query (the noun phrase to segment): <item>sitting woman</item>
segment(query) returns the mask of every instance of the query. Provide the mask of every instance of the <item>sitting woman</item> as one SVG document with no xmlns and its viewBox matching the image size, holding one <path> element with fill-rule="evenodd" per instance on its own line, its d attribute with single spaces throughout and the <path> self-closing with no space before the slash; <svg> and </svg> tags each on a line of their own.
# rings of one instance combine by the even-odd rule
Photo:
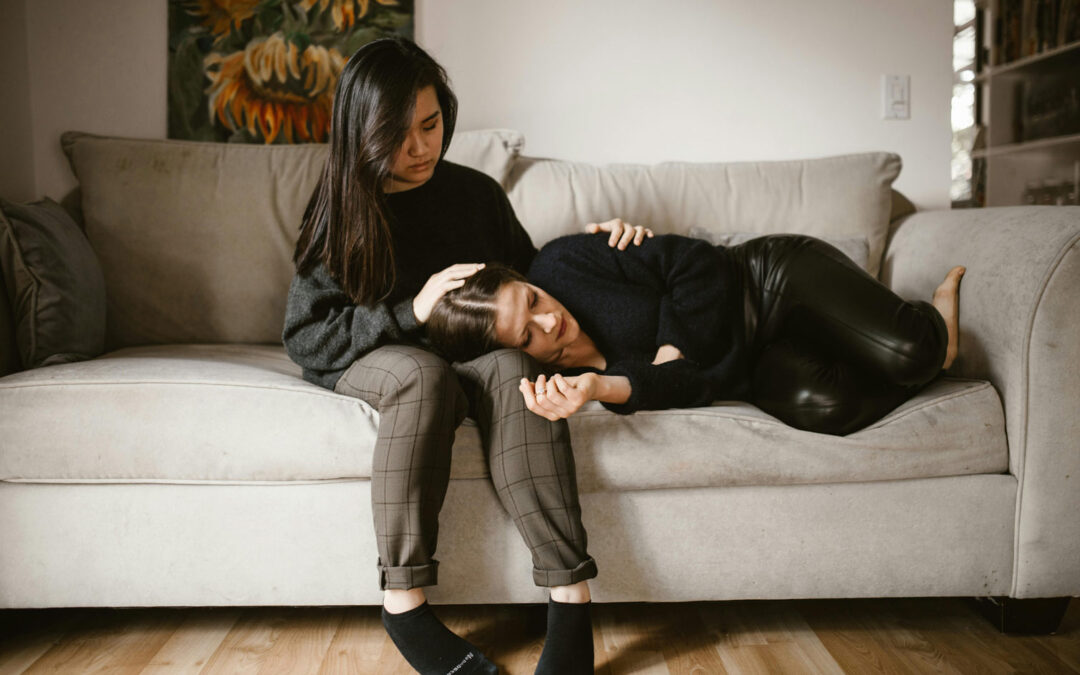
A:
<svg viewBox="0 0 1080 675">
<path fill-rule="evenodd" d="M 966 268 L 952 267 L 929 301 L 905 301 L 830 244 L 811 236 L 788 234 L 766 235 L 729 248 L 677 235 L 654 236 L 625 251 L 612 251 L 603 236 L 584 234 L 558 238 L 539 250 L 526 277 L 506 267 L 490 265 L 444 296 L 432 312 L 426 330 L 432 345 L 452 360 L 464 361 L 500 347 L 515 347 L 527 352 L 556 375 L 521 382 L 520 390 L 530 410 L 550 420 L 568 417 L 587 401 L 596 399 L 613 412 L 627 414 L 639 410 L 706 406 L 717 400 L 746 400 L 795 428 L 837 435 L 851 434 L 881 418 L 948 368 L 957 354 L 959 281 Z"/>
</svg>

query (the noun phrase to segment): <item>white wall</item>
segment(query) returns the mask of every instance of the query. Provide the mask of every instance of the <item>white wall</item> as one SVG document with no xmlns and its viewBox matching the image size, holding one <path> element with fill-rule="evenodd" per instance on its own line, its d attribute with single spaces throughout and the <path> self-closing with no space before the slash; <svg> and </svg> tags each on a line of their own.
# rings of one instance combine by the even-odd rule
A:
<svg viewBox="0 0 1080 675">
<path fill-rule="evenodd" d="M 145 138 L 165 138 L 167 131 L 167 4 L 162 0 L 151 2 L 144 0 L 27 0 L 31 93 L 36 190 L 58 200 L 76 183 L 60 147 L 60 133 L 71 130 Z"/>
<path fill-rule="evenodd" d="M 921 208 L 949 208 L 952 3 L 944 0 L 670 0 L 666 2 L 623 0 L 508 2 L 504 0 L 417 0 L 417 38 L 448 70 L 460 100 L 462 129 L 504 125 L 525 132 L 527 154 L 595 162 L 722 161 L 788 159 L 874 150 L 897 151 L 905 162 L 896 186 Z M 911 119 L 882 120 L 882 74 L 911 75 Z"/>
<path fill-rule="evenodd" d="M 25 0 L 0 0 L 0 92 L 3 92 L 0 107 L 0 196 L 13 201 L 24 202 L 36 198 L 34 171 L 34 156 L 31 135 L 30 86 L 28 66 L 27 27 Z"/>
<path fill-rule="evenodd" d="M 940 0 L 772 0 L 752 3 L 741 0 L 611 0 L 526 2 L 521 0 L 416 0 L 417 38 L 449 71 L 461 103 L 459 128 L 508 127 L 526 133 L 526 154 L 594 162 L 721 161 L 800 158 L 873 150 L 890 150 L 902 155 L 905 167 L 895 186 L 922 208 L 947 208 L 950 176 L 951 3 Z M 166 136 L 166 2 L 139 0 L 0 0 L 26 6 L 35 191 L 58 199 L 75 183 L 59 147 L 59 133 L 69 129 L 138 137 Z M 912 95 L 911 120 L 881 120 L 881 74 L 910 74 Z"/>
</svg>

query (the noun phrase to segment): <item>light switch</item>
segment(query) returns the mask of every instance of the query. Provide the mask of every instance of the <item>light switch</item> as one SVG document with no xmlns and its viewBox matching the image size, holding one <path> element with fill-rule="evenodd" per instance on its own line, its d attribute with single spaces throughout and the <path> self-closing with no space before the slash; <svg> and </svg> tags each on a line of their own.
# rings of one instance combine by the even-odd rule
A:
<svg viewBox="0 0 1080 675">
<path fill-rule="evenodd" d="M 910 119 L 910 75 L 883 75 L 883 119 Z"/>
</svg>

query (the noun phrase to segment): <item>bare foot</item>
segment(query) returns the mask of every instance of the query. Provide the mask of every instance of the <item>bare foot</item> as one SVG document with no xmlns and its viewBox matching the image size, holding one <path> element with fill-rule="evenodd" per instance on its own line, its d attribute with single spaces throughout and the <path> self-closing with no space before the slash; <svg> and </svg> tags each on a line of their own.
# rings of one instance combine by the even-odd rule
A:
<svg viewBox="0 0 1080 675">
<path fill-rule="evenodd" d="M 948 346 L 945 360 L 942 369 L 948 369 L 958 354 L 958 296 L 960 279 L 967 269 L 963 266 L 956 266 L 949 271 L 944 280 L 937 288 L 933 295 L 932 303 L 938 310 L 944 319 L 948 330 Z"/>
</svg>

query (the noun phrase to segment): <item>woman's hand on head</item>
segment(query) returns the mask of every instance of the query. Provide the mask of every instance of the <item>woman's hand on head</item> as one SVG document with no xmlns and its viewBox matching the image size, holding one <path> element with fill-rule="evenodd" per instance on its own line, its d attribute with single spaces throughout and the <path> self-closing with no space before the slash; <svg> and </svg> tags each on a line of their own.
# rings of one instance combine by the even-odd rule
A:
<svg viewBox="0 0 1080 675">
<path fill-rule="evenodd" d="M 624 251 L 631 242 L 639 246 L 646 238 L 651 238 L 655 235 L 650 229 L 639 226 L 634 226 L 625 222 L 620 217 L 601 223 L 589 223 L 585 229 L 587 233 L 593 234 L 603 232 L 609 233 L 608 245 Z"/>
<path fill-rule="evenodd" d="M 567 418 L 587 402 L 595 398 L 600 376 L 595 373 L 586 373 L 579 376 L 565 377 L 558 373 L 547 379 L 542 373 L 534 383 L 524 378 L 519 385 L 527 407 L 532 412 L 552 421 Z"/>
<path fill-rule="evenodd" d="M 484 263 L 465 263 L 453 265 L 431 276 L 417 295 L 413 298 L 413 312 L 419 325 L 426 323 L 435 305 L 446 292 L 460 287 L 465 284 L 465 279 L 471 276 L 484 267 Z"/>
<path fill-rule="evenodd" d="M 670 344 L 665 344 L 660 347 L 652 363 L 653 365 L 657 365 L 683 358 L 685 357 L 678 348 Z"/>
</svg>

